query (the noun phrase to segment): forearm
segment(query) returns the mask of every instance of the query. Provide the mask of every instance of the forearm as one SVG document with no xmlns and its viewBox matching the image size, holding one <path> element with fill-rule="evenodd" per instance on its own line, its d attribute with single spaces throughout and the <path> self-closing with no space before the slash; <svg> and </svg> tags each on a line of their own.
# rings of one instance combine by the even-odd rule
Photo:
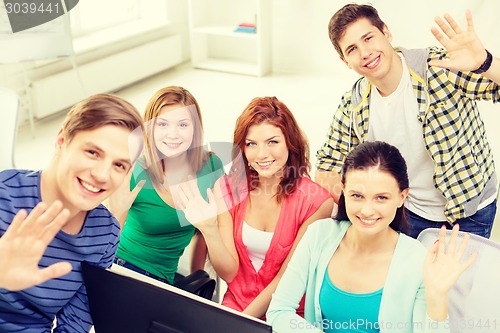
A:
<svg viewBox="0 0 500 333">
<path fill-rule="evenodd" d="M 205 268 L 206 259 L 207 255 L 207 247 L 204 238 L 201 233 L 197 231 L 193 237 L 192 243 L 191 266 L 191 273 L 201 269 Z"/>
<path fill-rule="evenodd" d="M 341 175 L 333 171 L 317 170 L 315 176 L 315 182 L 317 183 L 330 192 L 330 193 L 334 199 L 335 203 L 339 204 L 338 203 L 340 196 L 342 192 L 341 179 Z"/>
<path fill-rule="evenodd" d="M 483 76 L 500 85 L 500 58 L 493 57 L 492 63 L 490 67 L 487 71 L 483 73 Z"/>
<path fill-rule="evenodd" d="M 265 315 L 271 301 L 272 295 L 276 289 L 280 278 L 275 277 L 268 286 L 262 290 L 256 298 L 247 306 L 243 312 L 244 313 L 257 318 L 261 318 Z"/>
<path fill-rule="evenodd" d="M 211 262 L 218 276 L 228 283 L 232 281 L 237 274 L 239 263 L 237 256 L 231 254 L 224 242 L 216 225 L 212 226 L 207 226 L 197 229 L 201 232 L 206 244 Z"/>
<path fill-rule="evenodd" d="M 442 295 L 426 289 L 427 312 L 428 316 L 433 320 L 438 321 L 442 321 L 446 319 L 448 315 L 448 297 L 446 294 Z"/>
</svg>

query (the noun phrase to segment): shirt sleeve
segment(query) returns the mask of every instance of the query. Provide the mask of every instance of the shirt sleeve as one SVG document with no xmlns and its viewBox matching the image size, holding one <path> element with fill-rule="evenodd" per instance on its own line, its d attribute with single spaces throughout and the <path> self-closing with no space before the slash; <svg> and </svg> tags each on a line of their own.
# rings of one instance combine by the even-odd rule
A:
<svg viewBox="0 0 500 333">
<path fill-rule="evenodd" d="M 500 102 L 500 90 L 498 84 L 480 74 L 475 74 L 469 71 L 451 71 L 451 70 L 434 67 L 430 67 L 430 78 L 438 78 L 443 86 L 445 81 L 443 76 L 447 76 L 447 78 L 453 85 L 456 90 L 460 91 L 462 95 L 472 100 L 491 100 L 496 102 Z M 429 55 L 431 59 L 443 59 L 449 55 L 445 49 L 436 47 L 431 47 Z"/>
<path fill-rule="evenodd" d="M 311 232 L 308 230 L 298 245 L 281 279 L 273 296 L 266 315 L 267 321 L 273 328 L 273 332 L 279 333 L 290 332 L 321 332 L 318 328 L 300 316 L 296 314 L 296 310 L 299 306 L 301 300 L 306 291 L 309 275 L 309 263 L 311 259 L 311 253 L 310 244 L 314 242 L 310 239 Z"/>
<path fill-rule="evenodd" d="M 317 160 L 316 165 L 316 169 L 324 171 L 333 171 L 339 173 L 341 173 L 343 163 L 350 150 L 354 145 L 355 136 L 352 134 L 353 132 L 351 115 L 352 111 L 351 92 L 349 91 L 344 94 L 340 103 L 336 111 L 326 136 L 326 140 L 322 147 L 317 151 L 316 156 Z"/>
</svg>

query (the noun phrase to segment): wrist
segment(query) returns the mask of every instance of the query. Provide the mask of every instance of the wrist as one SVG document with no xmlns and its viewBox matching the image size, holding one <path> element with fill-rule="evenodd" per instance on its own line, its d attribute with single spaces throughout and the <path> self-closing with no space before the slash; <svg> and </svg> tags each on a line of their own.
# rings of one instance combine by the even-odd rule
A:
<svg viewBox="0 0 500 333">
<path fill-rule="evenodd" d="M 484 61 L 477 69 L 472 71 L 472 73 L 479 74 L 481 74 L 487 71 L 491 66 L 493 58 L 492 54 L 487 50 L 485 48 L 486 54 L 486 58 Z"/>
</svg>

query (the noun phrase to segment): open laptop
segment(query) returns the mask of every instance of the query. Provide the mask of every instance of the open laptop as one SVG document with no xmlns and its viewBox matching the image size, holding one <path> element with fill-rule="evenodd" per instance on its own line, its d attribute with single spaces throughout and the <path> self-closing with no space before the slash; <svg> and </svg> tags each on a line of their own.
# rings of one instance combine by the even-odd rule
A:
<svg viewBox="0 0 500 333">
<path fill-rule="evenodd" d="M 115 267 L 111 270 L 97 267 L 83 261 L 82 266 L 82 272 L 87 291 L 94 328 L 96 333 L 216 333 L 225 332 L 254 333 L 272 332 L 272 328 L 263 321 L 243 314 L 214 302 L 207 300 L 174 287 L 157 281 L 122 267 Z"/>
</svg>

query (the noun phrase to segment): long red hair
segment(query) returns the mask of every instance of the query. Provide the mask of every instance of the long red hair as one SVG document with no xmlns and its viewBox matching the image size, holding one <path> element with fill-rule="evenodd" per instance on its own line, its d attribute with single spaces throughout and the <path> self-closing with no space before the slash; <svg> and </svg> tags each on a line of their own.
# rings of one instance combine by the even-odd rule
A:
<svg viewBox="0 0 500 333">
<path fill-rule="evenodd" d="M 259 186 L 259 177 L 257 172 L 248 166 L 248 161 L 244 153 L 246 141 L 249 129 L 253 125 L 257 125 L 263 123 L 267 123 L 280 128 L 283 133 L 289 153 L 288 160 L 281 180 L 279 186 L 279 190 L 276 196 L 277 201 L 279 202 L 295 191 L 301 177 L 309 177 L 310 164 L 309 157 L 309 144 L 304 134 L 299 127 L 293 115 L 286 105 L 275 97 L 257 97 L 252 100 L 244 110 L 237 120 L 234 132 L 232 157 L 233 161 L 229 175 L 231 175 L 232 189 L 241 189 L 241 184 L 247 184 L 249 192 Z"/>
</svg>

